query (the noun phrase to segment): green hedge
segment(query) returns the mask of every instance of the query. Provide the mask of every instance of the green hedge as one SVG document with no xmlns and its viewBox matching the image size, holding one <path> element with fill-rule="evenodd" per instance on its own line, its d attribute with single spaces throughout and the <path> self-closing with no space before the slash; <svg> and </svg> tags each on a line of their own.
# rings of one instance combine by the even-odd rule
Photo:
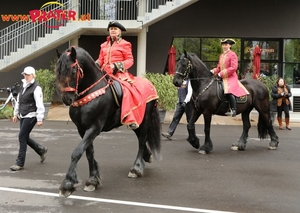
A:
<svg viewBox="0 0 300 213">
<path fill-rule="evenodd" d="M 178 98 L 178 92 L 177 87 L 174 86 L 173 81 L 173 76 L 171 75 L 166 75 L 158 73 L 147 73 L 143 76 L 146 78 L 153 84 L 156 89 L 157 93 L 159 97 L 158 104 L 158 108 L 161 109 L 169 110 L 173 110 L 175 109 Z"/>
<path fill-rule="evenodd" d="M 13 108 L 10 106 L 6 106 L 4 109 L 0 110 L 0 119 L 9 119 L 13 117 Z"/>
</svg>

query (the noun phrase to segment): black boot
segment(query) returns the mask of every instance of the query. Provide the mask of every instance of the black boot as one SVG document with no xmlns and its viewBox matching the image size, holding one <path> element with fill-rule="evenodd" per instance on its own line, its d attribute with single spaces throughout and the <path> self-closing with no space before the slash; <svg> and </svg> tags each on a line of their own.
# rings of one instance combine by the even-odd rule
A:
<svg viewBox="0 0 300 213">
<path fill-rule="evenodd" d="M 232 117 L 236 117 L 236 97 L 234 95 L 230 94 L 227 95 L 227 96 L 229 100 L 230 106 L 232 113 Z"/>
</svg>

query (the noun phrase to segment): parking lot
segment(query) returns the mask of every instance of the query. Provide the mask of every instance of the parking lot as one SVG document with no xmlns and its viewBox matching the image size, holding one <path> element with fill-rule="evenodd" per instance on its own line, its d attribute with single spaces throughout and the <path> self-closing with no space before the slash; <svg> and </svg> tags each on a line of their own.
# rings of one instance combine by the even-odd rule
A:
<svg viewBox="0 0 300 213">
<path fill-rule="evenodd" d="M 137 179 L 129 179 L 127 175 L 137 153 L 137 143 L 134 133 L 125 127 L 121 127 L 110 132 L 101 134 L 94 142 L 95 150 L 95 158 L 99 163 L 101 174 L 102 186 L 92 192 L 83 192 L 83 185 L 88 176 L 87 161 L 84 154 L 79 162 L 77 170 L 79 177 L 82 182 L 70 198 L 58 198 L 58 189 L 70 163 L 70 155 L 80 140 L 76 129 L 72 122 L 62 121 L 46 121 L 41 128 L 35 127 L 31 136 L 49 149 L 47 158 L 44 163 L 39 163 L 39 157 L 29 147 L 24 170 L 13 172 L 8 169 L 14 163 L 18 150 L 18 125 L 8 120 L 0 120 L 1 151 L 0 156 L 0 212 L 104 212 L 238 212 L 261 213 L 268 212 L 277 213 L 288 212 L 292 213 L 300 211 L 300 182 L 299 127 L 294 127 L 292 131 L 276 131 L 280 139 L 279 149 L 272 151 L 267 149 L 269 141 L 260 141 L 257 137 L 256 125 L 251 128 L 246 151 L 230 151 L 231 143 L 238 139 L 243 127 L 239 125 L 212 125 L 211 136 L 214 146 L 213 152 L 207 155 L 201 155 L 186 142 L 187 133 L 185 124 L 179 124 L 172 141 L 162 139 L 162 155 L 163 159 L 146 165 L 144 176 Z M 202 124 L 197 124 L 197 132 L 202 144 L 204 139 Z M 163 124 L 162 129 L 167 130 L 168 124 Z"/>
</svg>

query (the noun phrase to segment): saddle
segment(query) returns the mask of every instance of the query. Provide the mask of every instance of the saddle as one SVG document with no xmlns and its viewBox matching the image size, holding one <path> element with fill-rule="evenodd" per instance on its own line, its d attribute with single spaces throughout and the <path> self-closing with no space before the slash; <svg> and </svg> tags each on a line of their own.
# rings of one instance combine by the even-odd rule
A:
<svg viewBox="0 0 300 213">
<path fill-rule="evenodd" d="M 221 100 L 223 102 L 228 103 L 229 101 L 226 97 L 226 95 L 224 93 L 224 85 L 222 79 L 218 79 L 217 82 L 218 82 L 217 85 L 217 95 L 220 101 Z M 236 97 L 236 103 L 238 104 L 242 104 L 247 102 L 247 96 L 242 96 L 240 97 Z"/>
<path fill-rule="evenodd" d="M 110 86 L 110 88 L 112 92 L 116 103 L 118 107 L 120 107 L 122 103 L 122 97 L 123 93 L 122 91 L 122 87 L 119 81 L 112 79 L 111 78 L 112 82 Z"/>
<path fill-rule="evenodd" d="M 158 99 L 158 96 L 156 92 L 155 88 L 152 83 L 145 78 L 141 77 L 134 77 L 134 86 L 138 92 L 138 93 L 140 95 L 139 99 L 140 104 L 144 101 L 140 101 L 140 100 L 144 100 L 146 104 L 147 103 L 153 100 Z M 124 81 L 116 78 L 113 76 L 111 76 L 109 77 L 112 83 L 110 84 L 110 88 L 112 92 L 117 105 L 121 107 L 123 100 L 124 88 L 125 90 L 127 89 L 125 85 L 121 83 L 124 83 Z M 128 81 L 127 83 L 127 87 L 132 87 L 128 85 L 128 84 L 132 85 Z M 144 107 L 146 106 L 144 103 Z M 145 109 L 141 110 L 144 111 L 144 110 Z"/>
</svg>

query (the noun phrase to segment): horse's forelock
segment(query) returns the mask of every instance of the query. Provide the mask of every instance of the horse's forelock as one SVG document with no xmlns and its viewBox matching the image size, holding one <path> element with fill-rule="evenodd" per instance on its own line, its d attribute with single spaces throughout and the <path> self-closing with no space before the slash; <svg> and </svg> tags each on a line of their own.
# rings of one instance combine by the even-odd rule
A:
<svg viewBox="0 0 300 213">
<path fill-rule="evenodd" d="M 72 71 L 71 66 L 77 59 L 77 61 L 79 65 L 83 70 L 96 69 L 98 70 L 91 55 L 85 50 L 83 48 L 77 47 L 70 47 L 63 53 L 61 55 L 57 62 L 56 67 L 57 82 L 64 83 L 65 80 L 72 75 Z"/>
<path fill-rule="evenodd" d="M 70 54 L 68 51 L 69 49 L 62 53 L 60 57 L 57 61 L 56 66 L 56 71 L 57 79 L 58 81 L 62 81 L 71 75 L 70 70 L 71 72 L 70 62 L 70 58 L 69 54 Z"/>
</svg>

